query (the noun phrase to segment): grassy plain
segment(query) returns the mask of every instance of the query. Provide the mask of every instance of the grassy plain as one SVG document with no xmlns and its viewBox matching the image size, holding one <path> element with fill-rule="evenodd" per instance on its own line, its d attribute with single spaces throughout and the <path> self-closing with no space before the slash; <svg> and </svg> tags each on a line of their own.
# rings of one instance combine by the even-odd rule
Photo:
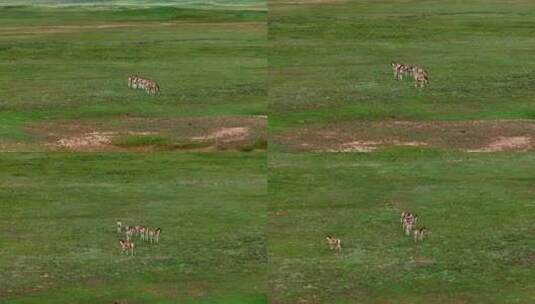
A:
<svg viewBox="0 0 535 304">
<path fill-rule="evenodd" d="M 273 0 L 269 7 L 270 126 L 274 133 L 296 133 L 311 126 L 319 128 L 331 124 L 360 121 L 461 121 L 507 119 L 535 119 L 535 102 L 532 91 L 535 80 L 535 42 L 531 30 L 535 24 L 535 3 L 531 1 L 509 1 L 487 0 L 457 1 L 397 0 L 371 1 L 364 0 L 346 1 L 295 1 Z M 390 64 L 392 60 L 425 66 L 430 76 L 430 86 L 424 89 L 415 89 L 413 80 L 395 81 Z"/>
<path fill-rule="evenodd" d="M 46 303 L 111 303 L 115 300 L 123 300 L 127 303 L 266 303 L 265 288 L 266 260 L 265 234 L 266 212 L 266 154 L 254 153 L 199 153 L 155 153 L 151 154 L 121 153 L 106 154 L 94 153 L 2 153 L 0 159 L 0 302 L 13 304 Z M 140 224 L 163 229 L 160 244 L 150 245 L 135 241 L 136 248 L 135 257 L 122 255 L 117 240 L 123 236 L 117 234 L 114 223 L 118 218 L 126 224 Z"/>
<path fill-rule="evenodd" d="M 246 7 L 239 9 L 204 9 L 163 6 L 20 6 L 0 6 L 0 66 L 3 72 L 0 76 L 2 87 L 0 91 L 0 148 L 5 151 L 34 151 L 47 150 L 42 139 L 47 135 L 31 132 L 44 123 L 70 123 L 74 129 L 78 125 L 112 122 L 118 124 L 131 117 L 146 119 L 145 126 L 156 129 L 158 123 L 150 119 L 178 119 L 186 117 L 222 117 L 231 116 L 254 117 L 265 114 L 267 105 L 267 62 L 265 54 L 266 38 L 265 11 Z M 153 79 L 162 85 L 159 96 L 150 96 L 139 90 L 132 90 L 127 87 L 127 75 L 137 73 Z M 163 134 L 171 141 L 176 140 L 172 136 Z"/>
<path fill-rule="evenodd" d="M 535 298 L 535 272 L 532 268 L 535 256 L 534 193 L 535 174 L 532 169 L 535 164 L 535 156 L 531 154 L 476 154 L 448 153 L 407 149 L 390 149 L 380 153 L 315 154 L 272 154 L 269 158 L 269 225 L 268 232 L 270 295 L 271 303 L 531 303 Z M 404 209 L 415 212 L 430 232 L 428 239 L 419 245 L 402 233 L 399 216 Z M 342 240 L 342 252 L 338 254 L 328 249 L 325 239 L 325 235 L 334 235 Z"/>
</svg>

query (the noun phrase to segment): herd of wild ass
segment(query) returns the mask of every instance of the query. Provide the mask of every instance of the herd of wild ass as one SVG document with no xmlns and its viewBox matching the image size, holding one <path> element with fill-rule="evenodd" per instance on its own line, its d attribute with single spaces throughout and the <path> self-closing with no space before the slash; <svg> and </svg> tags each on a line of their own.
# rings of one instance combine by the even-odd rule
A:
<svg viewBox="0 0 535 304">
<path fill-rule="evenodd" d="M 415 87 L 423 87 L 429 84 L 429 79 L 428 72 L 424 68 L 419 65 L 414 65 L 402 63 L 396 61 L 392 61 L 391 65 L 393 69 L 394 77 L 397 80 L 403 80 L 404 76 L 408 77 L 412 76 L 415 82 Z M 145 90 L 147 94 L 152 95 L 159 93 L 160 89 L 159 84 L 152 80 L 148 78 L 143 77 L 136 74 L 128 76 L 128 87 L 134 89 L 140 89 Z"/>
<path fill-rule="evenodd" d="M 151 243 L 158 243 L 161 230 L 160 228 L 152 229 L 139 225 L 134 226 L 126 226 L 124 231 L 126 238 L 119 241 L 123 252 L 134 254 L 134 244 L 132 241 L 132 236 L 139 236 L 141 241 L 147 241 Z M 413 65 L 392 61 L 391 63 L 393 70 L 395 80 L 403 80 L 404 76 L 409 77 L 413 76 L 416 87 L 423 87 L 429 84 L 429 79 L 427 71 L 422 67 L 418 65 Z M 404 231 L 407 236 L 413 234 L 415 242 L 422 241 L 427 231 L 425 227 L 416 227 L 418 217 L 414 214 L 410 212 L 401 212 L 401 221 Z M 135 74 L 128 77 L 128 87 L 134 89 L 143 89 L 150 95 L 154 95 L 160 91 L 160 87 L 157 83 L 150 79 Z M 329 235 L 325 237 L 330 249 L 340 252 L 342 248 L 342 243 L 340 239 Z M 117 221 L 117 232 L 122 234 L 123 230 L 121 221 Z"/>
<path fill-rule="evenodd" d="M 423 226 L 416 226 L 418 220 L 418 216 L 416 214 L 409 212 L 402 212 L 401 215 L 401 221 L 403 229 L 404 230 L 406 235 L 409 236 L 413 233 L 414 238 L 414 242 L 423 241 L 425 234 L 427 234 L 427 229 Z"/>
<path fill-rule="evenodd" d="M 422 226 L 417 226 L 418 219 L 417 215 L 411 212 L 405 211 L 401 213 L 401 222 L 404 233 L 408 236 L 412 236 L 410 235 L 413 234 L 414 242 L 419 242 L 423 241 L 426 234 L 428 233 L 426 227 Z M 329 235 L 325 238 L 330 249 L 335 251 L 340 252 L 342 248 L 342 244 L 341 239 Z"/>
<path fill-rule="evenodd" d="M 154 81 L 150 79 L 134 74 L 135 75 L 130 75 L 128 78 L 128 87 L 134 89 L 142 89 L 146 91 L 148 95 L 153 95 L 159 92 L 160 90 L 160 86 Z"/>
<path fill-rule="evenodd" d="M 423 87 L 429 84 L 429 77 L 427 72 L 424 68 L 419 65 L 414 65 L 402 63 L 396 61 L 392 61 L 391 65 L 393 69 L 394 77 L 397 80 L 403 80 L 403 76 L 414 78 L 416 87 Z M 148 78 L 143 77 L 136 74 L 128 76 L 128 87 L 134 89 L 140 89 L 145 90 L 147 94 L 152 95 L 159 93 L 160 89 L 159 84 L 152 80 Z"/>
<path fill-rule="evenodd" d="M 145 241 L 151 243 L 159 243 L 160 236 L 162 229 L 160 228 L 151 228 L 140 225 L 130 226 L 123 226 L 122 222 L 119 219 L 116 224 L 117 224 L 117 234 L 125 234 L 125 238 L 118 241 L 120 245 L 123 253 L 134 255 L 134 242 L 132 241 L 133 237 L 139 237 L 141 241 Z"/>
<path fill-rule="evenodd" d="M 428 73 L 424 68 L 419 65 L 414 65 L 406 64 L 394 61 L 391 62 L 393 70 L 395 79 L 398 80 L 402 80 L 404 75 L 408 77 L 412 76 L 414 78 L 416 87 L 423 87 L 429 84 L 429 80 Z"/>
</svg>

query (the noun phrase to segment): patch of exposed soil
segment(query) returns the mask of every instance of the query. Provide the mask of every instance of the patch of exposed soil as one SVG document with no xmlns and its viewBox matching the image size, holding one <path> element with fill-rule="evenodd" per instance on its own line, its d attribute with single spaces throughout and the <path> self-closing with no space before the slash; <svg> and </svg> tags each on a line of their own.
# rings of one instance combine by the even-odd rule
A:
<svg viewBox="0 0 535 304">
<path fill-rule="evenodd" d="M 74 121 L 58 121 L 28 125 L 25 130 L 35 137 L 46 150 L 92 151 L 149 151 L 154 149 L 210 151 L 227 150 L 252 150 L 264 147 L 259 142 L 266 142 L 267 132 L 266 134 L 267 119 L 259 117 L 228 117 L 182 118 L 147 118 L 123 117 L 106 119 Z"/>
<path fill-rule="evenodd" d="M 403 146 L 425 146 L 427 143 L 419 142 L 404 142 L 397 140 L 393 140 L 391 141 L 354 141 L 340 144 L 339 146 L 333 149 L 328 149 L 327 152 L 371 152 L 376 150 L 382 146 L 386 145 Z"/>
<path fill-rule="evenodd" d="M 485 147 L 479 149 L 467 150 L 470 152 L 492 152 L 510 150 L 520 150 L 525 151 L 532 147 L 531 141 L 531 137 L 521 136 L 515 137 L 499 137 L 494 141 Z"/>
<path fill-rule="evenodd" d="M 195 137 L 191 138 L 194 140 L 203 141 L 218 140 L 222 142 L 230 142 L 241 141 L 245 139 L 249 136 L 249 129 L 244 127 L 234 127 L 230 128 L 222 128 L 210 134 L 203 136 Z"/>
<path fill-rule="evenodd" d="M 54 143 L 47 145 L 54 146 L 74 150 L 78 150 L 97 149 L 105 146 L 111 144 L 112 136 L 116 134 L 116 132 L 92 132 L 79 135 L 65 138 L 61 138 Z"/>
<path fill-rule="evenodd" d="M 310 125 L 305 128 L 294 129 L 273 136 L 274 142 L 292 151 L 343 152 L 373 152 L 387 147 L 400 146 L 425 147 L 443 149 L 449 149 L 474 152 L 521 151 L 535 151 L 535 121 L 525 120 L 496 120 L 494 121 L 440 121 L 422 122 L 400 121 L 364 122 L 363 121 L 334 123 L 323 125 Z"/>
</svg>

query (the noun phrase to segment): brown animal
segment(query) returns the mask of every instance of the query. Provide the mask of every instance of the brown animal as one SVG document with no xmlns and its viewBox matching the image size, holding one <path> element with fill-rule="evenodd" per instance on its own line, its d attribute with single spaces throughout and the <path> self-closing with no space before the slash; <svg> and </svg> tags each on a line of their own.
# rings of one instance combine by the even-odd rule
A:
<svg viewBox="0 0 535 304">
<path fill-rule="evenodd" d="M 134 253 L 134 243 L 130 241 L 126 240 L 119 240 L 120 245 L 123 253 L 126 252 L 127 256 L 129 251 L 133 257 Z"/>
<path fill-rule="evenodd" d="M 392 61 L 391 63 L 393 70 L 394 74 L 394 78 L 397 80 L 402 80 L 404 75 L 410 76 L 412 73 L 413 67 L 410 65 Z"/>
<path fill-rule="evenodd" d="M 414 233 L 414 241 L 416 242 L 421 241 L 419 242 L 423 241 L 424 238 L 427 233 L 427 229 L 424 227 L 419 227 L 415 229 L 413 233 Z"/>
<path fill-rule="evenodd" d="M 406 236 L 410 236 L 412 230 L 415 225 L 416 225 L 418 218 L 414 213 L 408 212 L 402 212 L 401 215 L 401 221 L 404 232 L 405 231 Z"/>
<path fill-rule="evenodd" d="M 333 249 L 337 251 L 338 252 L 340 252 L 342 248 L 341 247 L 341 240 L 339 239 L 328 235 L 327 237 L 326 235 L 326 239 L 330 249 L 333 250 Z"/>
<path fill-rule="evenodd" d="M 135 231 L 136 233 L 135 227 L 130 226 L 126 226 L 125 234 L 127 242 L 128 241 L 130 241 L 135 234 Z"/>
<path fill-rule="evenodd" d="M 159 240 L 162 229 L 160 228 L 156 228 L 154 231 L 154 241 L 155 243 L 159 243 Z"/>
<path fill-rule="evenodd" d="M 429 84 L 429 79 L 427 71 L 423 68 L 419 66 L 415 66 L 413 67 L 412 68 L 412 72 L 415 82 L 415 87 L 423 87 Z"/>
<path fill-rule="evenodd" d="M 159 92 L 160 91 L 160 87 L 157 83 L 150 79 L 142 77 L 136 74 L 128 76 L 128 87 L 135 89 L 142 89 L 146 91 L 148 95 L 153 95 Z"/>
</svg>

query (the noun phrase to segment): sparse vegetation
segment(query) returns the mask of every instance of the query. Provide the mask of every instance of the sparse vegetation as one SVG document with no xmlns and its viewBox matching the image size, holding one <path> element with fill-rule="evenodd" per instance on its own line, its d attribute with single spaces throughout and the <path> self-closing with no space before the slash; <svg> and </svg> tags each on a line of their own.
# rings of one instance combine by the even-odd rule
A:
<svg viewBox="0 0 535 304">
<path fill-rule="evenodd" d="M 145 135 L 127 135 L 129 136 L 120 137 L 113 140 L 111 144 L 122 147 L 138 147 L 149 146 L 168 147 L 172 145 L 169 139 L 161 136 Z"/>
</svg>

